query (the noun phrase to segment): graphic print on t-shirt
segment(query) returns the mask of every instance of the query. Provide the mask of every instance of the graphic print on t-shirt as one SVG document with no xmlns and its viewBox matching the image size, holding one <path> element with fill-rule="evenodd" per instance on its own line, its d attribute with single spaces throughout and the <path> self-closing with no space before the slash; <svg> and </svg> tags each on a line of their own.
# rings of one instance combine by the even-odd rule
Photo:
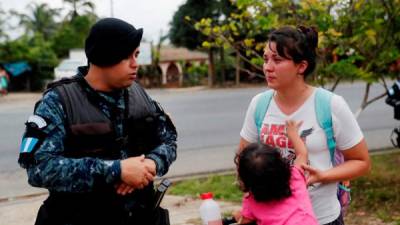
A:
<svg viewBox="0 0 400 225">
<path fill-rule="evenodd" d="M 300 135 L 300 136 L 303 140 L 305 142 L 307 136 L 311 135 L 314 129 L 312 128 L 304 130 L 303 130 Z"/>
<path fill-rule="evenodd" d="M 263 143 L 271 146 L 280 149 L 282 157 L 287 159 L 292 164 L 296 157 L 294 149 L 292 142 L 288 139 L 286 131 L 286 124 L 263 124 L 261 129 L 260 136 L 261 143 Z M 301 131 L 300 136 L 304 143 L 306 141 L 307 136 L 311 135 L 314 129 L 310 128 Z"/>
</svg>

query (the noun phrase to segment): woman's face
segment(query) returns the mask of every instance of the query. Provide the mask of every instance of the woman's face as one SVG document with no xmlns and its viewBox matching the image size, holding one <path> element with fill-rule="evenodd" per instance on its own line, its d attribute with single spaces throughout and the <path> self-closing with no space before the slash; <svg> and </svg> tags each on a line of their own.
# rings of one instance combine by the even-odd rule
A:
<svg viewBox="0 0 400 225">
<path fill-rule="evenodd" d="M 276 49 L 276 42 L 268 42 L 265 48 L 264 53 L 264 60 L 263 69 L 268 87 L 276 90 L 290 87 L 295 84 L 296 79 L 303 79 L 303 76 L 298 75 L 304 71 L 301 64 L 295 64 L 293 60 L 285 58 L 279 55 Z"/>
</svg>

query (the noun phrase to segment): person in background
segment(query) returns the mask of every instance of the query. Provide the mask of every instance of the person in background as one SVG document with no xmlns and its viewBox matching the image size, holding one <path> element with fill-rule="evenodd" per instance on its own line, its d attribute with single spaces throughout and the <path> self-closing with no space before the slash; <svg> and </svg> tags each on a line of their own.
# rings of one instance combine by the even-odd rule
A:
<svg viewBox="0 0 400 225">
<path fill-rule="evenodd" d="M 386 100 L 385 101 L 386 103 L 394 108 L 394 118 L 398 120 L 400 120 L 400 58 L 393 62 L 390 67 L 389 70 L 394 73 L 397 73 L 397 78 L 394 83 L 390 89 L 388 89 L 387 96 Z"/>
<path fill-rule="evenodd" d="M 8 84 L 10 79 L 8 74 L 3 65 L 0 64 L 0 92 L 3 96 L 8 94 Z"/>
</svg>

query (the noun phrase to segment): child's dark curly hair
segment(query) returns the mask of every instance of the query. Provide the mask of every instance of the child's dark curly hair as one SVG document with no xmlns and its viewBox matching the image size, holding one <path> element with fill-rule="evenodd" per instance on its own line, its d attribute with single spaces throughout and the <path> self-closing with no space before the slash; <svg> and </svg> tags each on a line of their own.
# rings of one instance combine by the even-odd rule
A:
<svg viewBox="0 0 400 225">
<path fill-rule="evenodd" d="M 238 175 L 242 185 L 242 191 L 249 192 L 253 195 L 255 200 L 261 202 L 276 200 L 280 200 L 291 196 L 290 181 L 291 172 L 289 163 L 284 160 L 281 156 L 279 150 L 267 145 L 256 143 L 252 143 L 243 149 L 235 158 L 235 162 L 238 168 Z"/>
</svg>

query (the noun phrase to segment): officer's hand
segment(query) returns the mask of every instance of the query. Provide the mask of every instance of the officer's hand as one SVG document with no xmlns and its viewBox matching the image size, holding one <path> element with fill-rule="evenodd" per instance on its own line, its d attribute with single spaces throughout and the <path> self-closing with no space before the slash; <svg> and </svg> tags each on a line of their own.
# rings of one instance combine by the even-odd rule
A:
<svg viewBox="0 0 400 225">
<path fill-rule="evenodd" d="M 153 174 L 153 176 L 156 176 L 156 164 L 154 160 L 146 158 L 144 161 L 144 163 L 146 164 L 146 168 L 149 169 L 147 170 Z"/>
<path fill-rule="evenodd" d="M 142 156 L 138 157 L 132 157 L 127 159 L 121 160 L 121 180 L 127 184 L 128 185 L 136 189 L 141 189 L 148 185 L 150 182 L 154 180 L 154 174 L 150 172 L 146 165 L 144 162 L 145 159 L 143 154 Z"/>
<path fill-rule="evenodd" d="M 115 186 L 117 194 L 124 195 L 132 193 L 135 189 L 131 186 L 130 186 L 127 184 L 123 182 L 120 183 L 116 185 Z"/>
</svg>

